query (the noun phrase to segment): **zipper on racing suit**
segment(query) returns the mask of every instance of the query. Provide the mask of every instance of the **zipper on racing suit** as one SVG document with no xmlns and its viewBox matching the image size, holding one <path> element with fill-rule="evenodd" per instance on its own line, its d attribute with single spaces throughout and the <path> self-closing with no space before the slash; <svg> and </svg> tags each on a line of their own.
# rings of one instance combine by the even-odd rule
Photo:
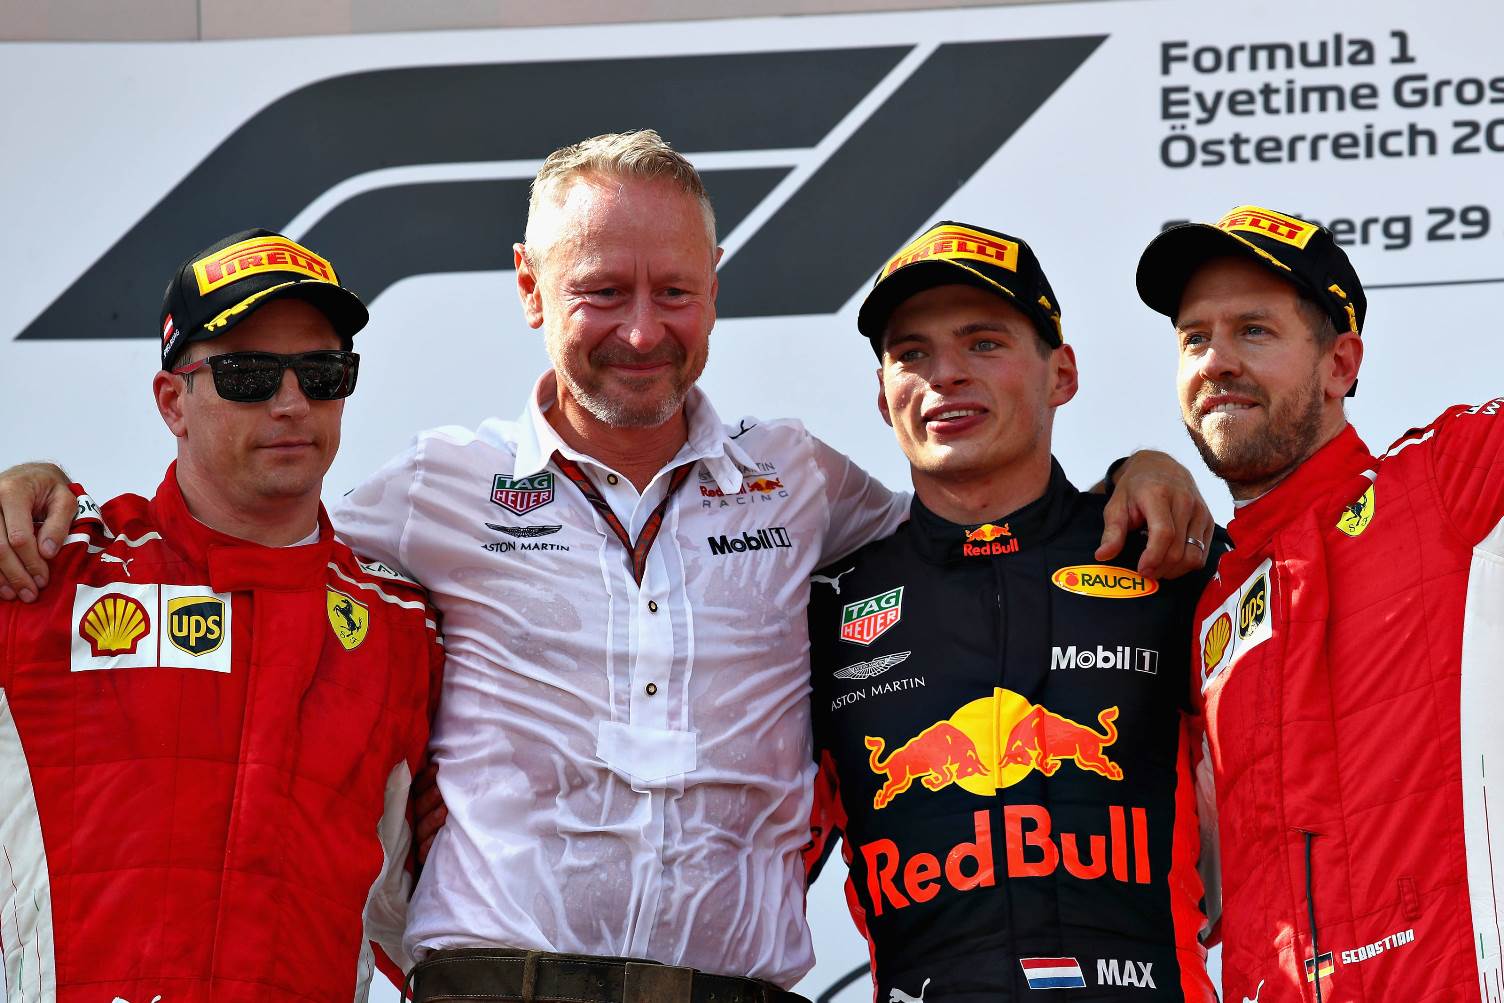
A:
<svg viewBox="0 0 1504 1003">
<path fill-rule="evenodd" d="M 1316 1003 L 1323 1003 L 1323 992 L 1321 982 L 1321 956 L 1314 897 L 1313 846 L 1317 833 L 1307 829 L 1296 827 L 1295 831 L 1302 833 L 1304 844 L 1304 860 L 1307 912 L 1310 931 L 1311 947 L 1312 980 L 1315 986 L 1315 995 Z"/>
</svg>

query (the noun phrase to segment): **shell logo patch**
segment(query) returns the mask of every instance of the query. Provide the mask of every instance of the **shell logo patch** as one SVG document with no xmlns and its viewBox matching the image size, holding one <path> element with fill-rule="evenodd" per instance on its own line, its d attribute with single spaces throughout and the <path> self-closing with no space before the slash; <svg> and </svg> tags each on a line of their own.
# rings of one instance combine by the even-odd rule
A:
<svg viewBox="0 0 1504 1003">
<path fill-rule="evenodd" d="M 366 638 L 369 625 L 369 608 L 352 597 L 330 587 L 327 592 L 326 603 L 330 625 L 336 637 L 346 650 L 352 650 L 360 645 Z"/>
<path fill-rule="evenodd" d="M 1349 537 L 1357 537 L 1365 531 L 1375 515 L 1375 496 L 1374 489 L 1371 484 L 1360 497 L 1345 507 L 1336 524 L 1336 528 Z"/>
<path fill-rule="evenodd" d="M 233 667 L 233 610 L 230 593 L 215 593 L 208 584 L 170 585 L 131 581 L 101 586 L 75 585 L 72 614 L 78 628 L 70 646 L 70 672 L 134 669 L 190 669 L 229 674 Z"/>
<path fill-rule="evenodd" d="M 1217 677 L 1229 669 L 1237 660 L 1272 636 L 1274 615 L 1273 606 L 1275 580 L 1272 571 L 1273 559 L 1265 559 L 1249 575 L 1220 605 L 1206 614 L 1199 624 L 1197 637 L 1201 666 L 1201 688 L 1204 692 Z"/>
<path fill-rule="evenodd" d="M 139 641 L 150 631 L 150 616 L 140 601 L 133 597 L 111 592 L 99 598 L 84 612 L 78 627 L 79 635 L 88 642 L 92 655 L 96 657 L 119 654 L 135 654 Z"/>
<path fill-rule="evenodd" d="M 1215 670 L 1225 653 L 1232 634 L 1231 616 L 1224 611 L 1215 621 L 1204 639 L 1202 651 L 1203 664 L 1208 673 Z"/>
<path fill-rule="evenodd" d="M 1063 567 L 1055 571 L 1051 578 L 1053 584 L 1065 591 L 1080 595 L 1103 598 L 1124 599 L 1138 598 L 1155 593 L 1159 587 L 1157 581 L 1120 567 L 1094 564 Z"/>
</svg>

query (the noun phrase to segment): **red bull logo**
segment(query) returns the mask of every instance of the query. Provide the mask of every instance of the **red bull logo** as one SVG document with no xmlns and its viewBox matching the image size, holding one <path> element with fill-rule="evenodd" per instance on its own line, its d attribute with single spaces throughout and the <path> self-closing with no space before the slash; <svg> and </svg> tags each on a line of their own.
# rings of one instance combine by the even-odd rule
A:
<svg viewBox="0 0 1504 1003">
<path fill-rule="evenodd" d="M 1103 709 L 1096 716 L 1100 731 L 1031 702 L 1015 692 L 999 688 L 991 696 L 972 701 L 956 711 L 949 719 L 931 725 L 884 757 L 885 739 L 866 736 L 871 772 L 884 779 L 874 796 L 874 809 L 883 809 L 918 780 L 928 789 L 936 792 L 954 784 L 978 796 L 993 796 L 998 790 L 1014 785 L 1036 770 L 1047 777 L 1054 776 L 1065 762 L 1113 781 L 1123 780 L 1124 770 L 1104 752 L 1120 737 L 1115 723 L 1120 712 L 1117 705 Z M 999 748 L 994 736 L 1005 736 Z"/>
<path fill-rule="evenodd" d="M 963 555 L 968 557 L 991 556 L 1015 553 L 1020 549 L 1020 541 L 1014 537 L 1006 523 L 1000 526 L 989 523 L 972 530 L 966 531 L 962 545 Z"/>
<path fill-rule="evenodd" d="M 1063 867 L 1067 873 L 1081 880 L 1109 879 L 1127 884 L 1152 883 L 1147 809 L 1118 805 L 1106 806 L 1106 832 L 1088 833 L 1056 832 L 1050 811 L 1042 805 L 1006 805 L 1003 811 L 1003 859 L 1007 879 L 1048 877 Z M 879 917 L 887 909 L 900 909 L 932 900 L 944 886 L 960 892 L 996 885 L 995 850 L 991 814 L 985 809 L 973 812 L 974 839 L 960 841 L 943 854 L 920 852 L 905 854 L 894 840 L 882 838 L 861 845 L 860 852 L 866 866 L 866 888 L 872 914 Z"/>
<path fill-rule="evenodd" d="M 1002 758 L 1002 765 L 1028 765 L 1048 776 L 1053 776 L 1060 768 L 1063 761 L 1070 760 L 1079 768 L 1100 774 L 1110 780 L 1119 781 L 1124 777 L 1122 768 L 1104 755 L 1103 749 L 1115 743 L 1118 737 L 1115 721 L 1120 710 L 1115 706 L 1104 709 L 1098 714 L 1098 722 L 1105 730 L 1100 733 L 1040 706 L 1036 706 L 1012 728 L 1006 741 Z"/>
<path fill-rule="evenodd" d="M 937 791 L 962 778 L 988 773 L 988 768 L 984 766 L 971 739 L 949 722 L 941 722 L 931 726 L 884 758 L 884 739 L 867 736 L 864 742 L 870 751 L 868 764 L 875 774 L 887 776 L 885 782 L 874 797 L 874 808 L 882 809 L 898 794 L 908 790 L 915 779 L 920 779 L 925 787 Z"/>
</svg>

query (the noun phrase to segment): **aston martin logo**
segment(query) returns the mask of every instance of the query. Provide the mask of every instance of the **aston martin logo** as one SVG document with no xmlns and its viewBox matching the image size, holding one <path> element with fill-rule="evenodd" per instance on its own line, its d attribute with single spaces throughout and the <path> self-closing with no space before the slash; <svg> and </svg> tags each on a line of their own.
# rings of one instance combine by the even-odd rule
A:
<svg viewBox="0 0 1504 1003">
<path fill-rule="evenodd" d="M 487 522 L 486 526 L 491 529 L 516 538 L 534 538 L 553 534 L 558 532 L 562 529 L 562 525 L 506 526 Z"/>
<path fill-rule="evenodd" d="M 885 672 L 909 658 L 912 652 L 904 652 L 882 656 L 868 661 L 860 662 L 834 672 L 834 677 L 849 680 L 863 680 L 877 676 Z"/>
</svg>

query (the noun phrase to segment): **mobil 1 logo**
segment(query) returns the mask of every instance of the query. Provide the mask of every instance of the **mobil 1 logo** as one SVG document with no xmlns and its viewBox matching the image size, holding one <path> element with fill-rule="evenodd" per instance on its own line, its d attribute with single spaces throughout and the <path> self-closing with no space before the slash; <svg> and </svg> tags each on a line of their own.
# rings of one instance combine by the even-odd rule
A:
<svg viewBox="0 0 1504 1003">
<path fill-rule="evenodd" d="M 1125 645 L 1065 646 L 1052 646 L 1051 670 L 1084 669 L 1130 670 L 1157 676 L 1160 654 L 1158 650 Z"/>
<path fill-rule="evenodd" d="M 720 556 L 792 548 L 792 542 L 790 536 L 785 527 L 776 526 L 745 531 L 738 535 L 723 534 L 706 538 L 712 555 Z"/>
</svg>

